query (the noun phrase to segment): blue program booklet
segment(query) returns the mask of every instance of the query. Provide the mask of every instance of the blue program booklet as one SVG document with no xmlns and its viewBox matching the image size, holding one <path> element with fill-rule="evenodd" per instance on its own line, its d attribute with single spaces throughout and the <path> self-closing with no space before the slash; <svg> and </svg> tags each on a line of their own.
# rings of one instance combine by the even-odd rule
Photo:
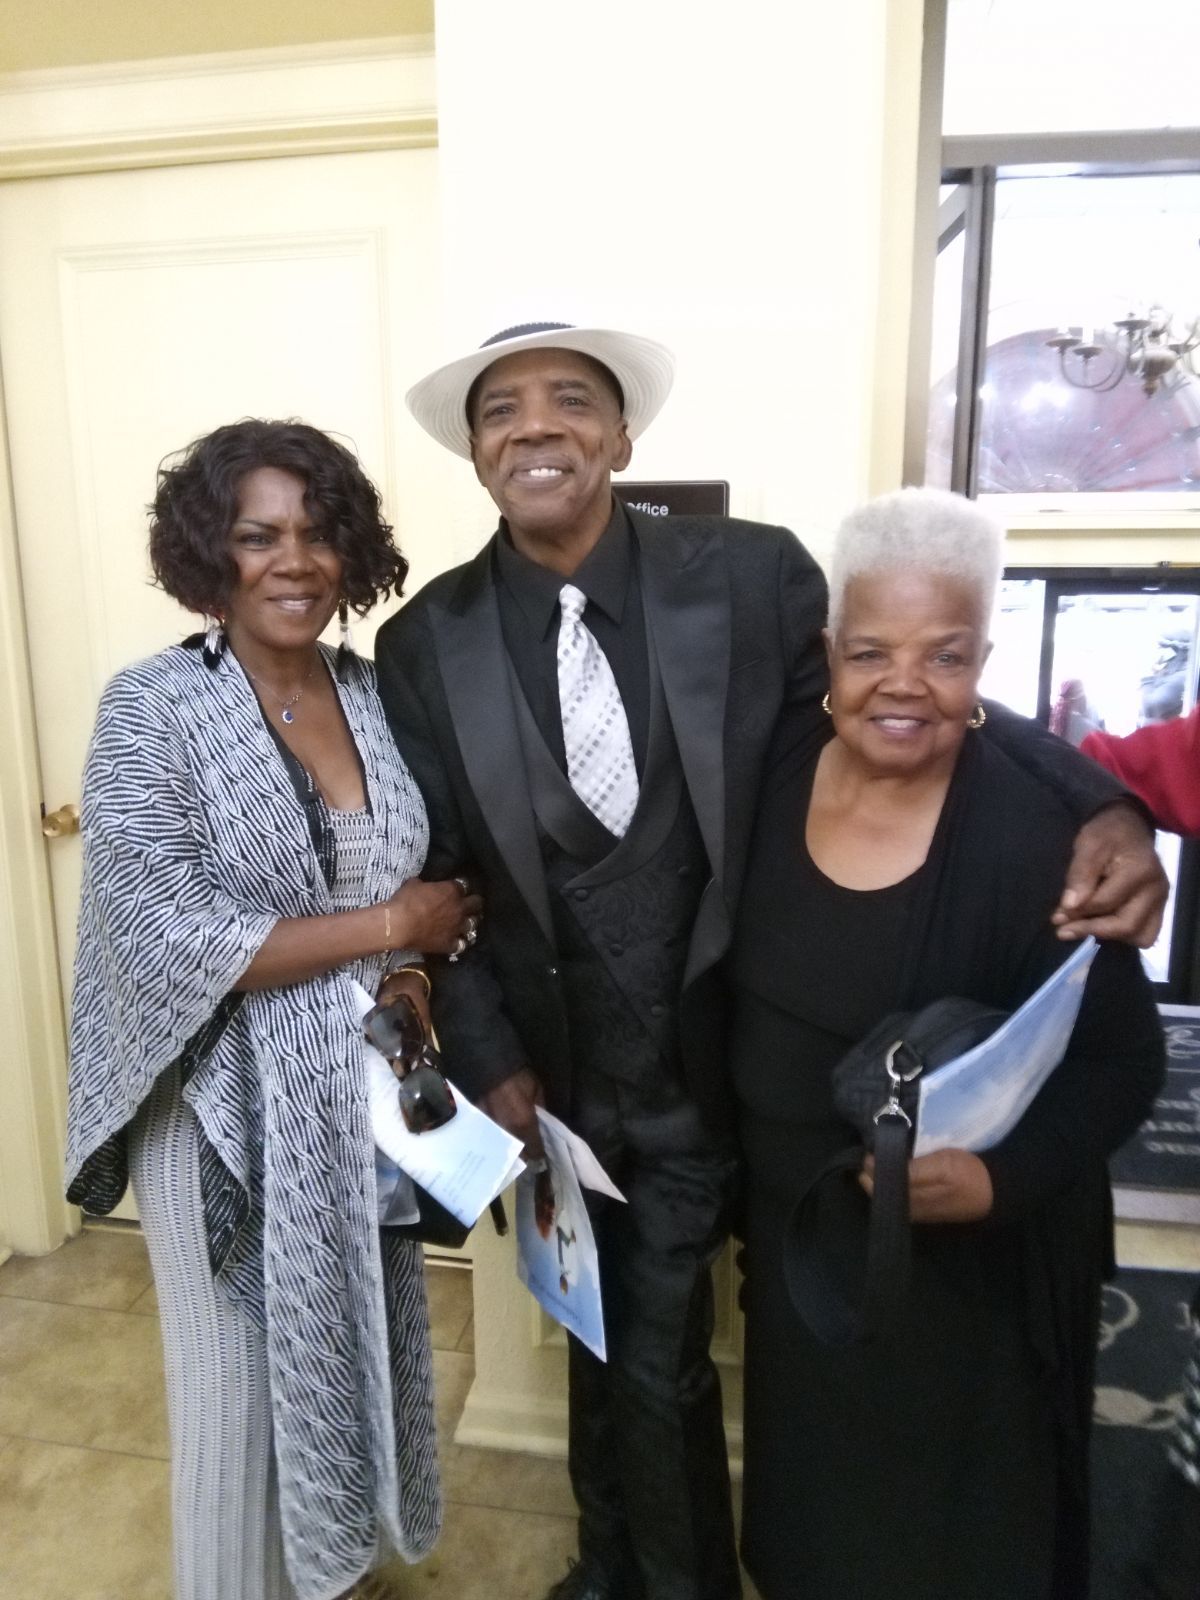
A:
<svg viewBox="0 0 1200 1600">
<path fill-rule="evenodd" d="M 1014 1127 L 1066 1052 L 1098 942 L 1089 937 L 995 1033 L 965 1054 L 920 1081 L 914 1157 L 947 1148 L 981 1151 L 998 1144 Z"/>
<path fill-rule="evenodd" d="M 602 1360 L 607 1360 L 602 1297 L 595 1240 L 580 1183 L 618 1200 L 624 1200 L 585 1143 L 541 1107 L 538 1112 L 546 1160 L 541 1170 L 526 1169 L 516 1184 L 516 1225 L 519 1277 L 545 1311 Z"/>
</svg>

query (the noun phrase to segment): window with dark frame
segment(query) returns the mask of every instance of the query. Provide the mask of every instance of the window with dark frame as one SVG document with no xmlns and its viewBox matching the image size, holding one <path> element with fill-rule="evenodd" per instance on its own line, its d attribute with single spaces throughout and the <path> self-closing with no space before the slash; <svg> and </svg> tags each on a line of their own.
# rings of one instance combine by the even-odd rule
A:
<svg viewBox="0 0 1200 1600">
<path fill-rule="evenodd" d="M 1177 134 L 947 140 L 938 233 L 924 481 L 972 494 L 1178 493 L 1200 495 L 1200 380 L 1188 371 L 1200 358 L 1189 353 L 1200 301 L 1200 137 L 1185 129 Z M 1125 355 L 1140 344 L 1151 351 L 1148 382 Z M 1174 314 L 1173 326 L 1157 331 L 1161 308 Z"/>
</svg>

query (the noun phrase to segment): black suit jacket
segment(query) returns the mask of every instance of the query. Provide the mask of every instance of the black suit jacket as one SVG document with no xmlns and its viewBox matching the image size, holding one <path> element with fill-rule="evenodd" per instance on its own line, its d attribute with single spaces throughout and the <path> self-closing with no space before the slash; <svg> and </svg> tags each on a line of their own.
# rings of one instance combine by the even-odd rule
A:
<svg viewBox="0 0 1200 1600">
<path fill-rule="evenodd" d="M 468 875 L 486 896 L 480 943 L 460 961 L 439 968 L 434 1000 L 435 1023 L 451 1075 L 475 1098 L 526 1064 L 542 1078 L 552 1110 L 569 1107 L 570 1055 L 546 883 L 522 756 L 496 597 L 494 538 L 474 560 L 435 579 L 380 630 L 376 646 L 380 691 L 399 746 L 423 792 L 430 817 L 429 878 Z M 827 680 L 820 631 L 825 619 L 826 587 L 821 571 L 789 531 L 709 516 L 652 519 L 632 510 L 646 617 L 685 777 L 712 871 L 691 930 L 680 1015 L 684 1059 L 690 1087 L 703 1106 L 719 1091 L 723 1052 L 722 1001 L 714 969 L 729 943 L 731 916 L 743 873 L 765 752 L 780 712 L 788 708 L 799 738 L 823 738 L 827 725 L 818 705 Z"/>
</svg>

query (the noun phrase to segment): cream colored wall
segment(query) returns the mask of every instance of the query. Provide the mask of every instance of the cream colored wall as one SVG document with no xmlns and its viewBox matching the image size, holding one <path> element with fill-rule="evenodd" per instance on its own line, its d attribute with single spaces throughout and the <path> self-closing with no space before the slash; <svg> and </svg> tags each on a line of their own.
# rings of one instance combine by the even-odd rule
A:
<svg viewBox="0 0 1200 1600">
<path fill-rule="evenodd" d="M 1111 566 L 1152 566 L 1162 562 L 1200 568 L 1200 534 L 1194 529 L 1116 526 L 1107 528 L 1083 527 L 1067 531 L 1043 524 L 1039 527 L 1008 527 L 1005 560 L 1008 565 Z M 988 509 L 995 515 L 1002 508 L 993 500 Z"/>
<path fill-rule="evenodd" d="M 433 0 L 202 0 L 202 4 L 185 0 L 0 0 L 0 71 L 66 67 L 106 62 L 430 33 L 433 26 Z"/>
</svg>

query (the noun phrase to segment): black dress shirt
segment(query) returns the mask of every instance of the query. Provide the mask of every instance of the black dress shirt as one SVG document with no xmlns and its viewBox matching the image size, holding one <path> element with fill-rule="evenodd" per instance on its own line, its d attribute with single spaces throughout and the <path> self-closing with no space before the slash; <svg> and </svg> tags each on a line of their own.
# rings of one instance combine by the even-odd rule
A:
<svg viewBox="0 0 1200 1600">
<path fill-rule="evenodd" d="M 609 661 L 624 704 L 639 782 L 643 776 L 648 738 L 650 691 L 647 642 L 635 542 L 622 504 L 616 501 L 606 530 L 585 560 L 569 579 L 527 558 L 513 547 L 506 524 L 502 521 L 497 546 L 498 577 L 497 594 L 504 642 L 538 728 L 563 773 L 567 770 L 558 691 L 557 651 L 561 588 L 568 582 L 584 592 L 588 600 L 582 619 Z"/>
</svg>

